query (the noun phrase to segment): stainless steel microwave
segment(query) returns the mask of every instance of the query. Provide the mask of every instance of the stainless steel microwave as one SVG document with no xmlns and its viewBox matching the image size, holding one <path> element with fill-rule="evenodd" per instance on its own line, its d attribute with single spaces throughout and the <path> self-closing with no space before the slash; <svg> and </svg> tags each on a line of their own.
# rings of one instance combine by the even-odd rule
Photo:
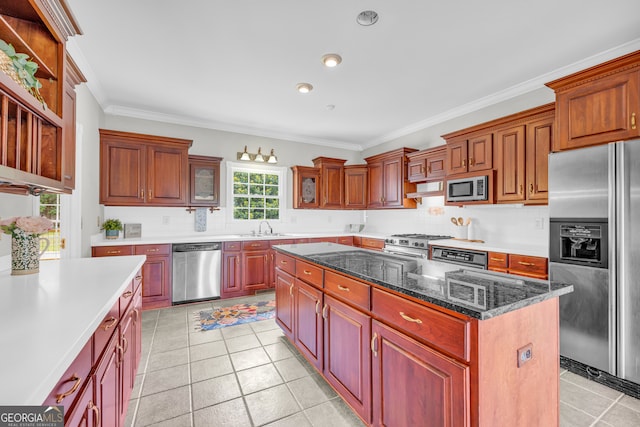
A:
<svg viewBox="0 0 640 427">
<path fill-rule="evenodd" d="M 479 201 L 488 200 L 489 180 L 487 175 L 477 176 L 469 177 L 447 180 L 446 185 L 446 202 Z"/>
</svg>

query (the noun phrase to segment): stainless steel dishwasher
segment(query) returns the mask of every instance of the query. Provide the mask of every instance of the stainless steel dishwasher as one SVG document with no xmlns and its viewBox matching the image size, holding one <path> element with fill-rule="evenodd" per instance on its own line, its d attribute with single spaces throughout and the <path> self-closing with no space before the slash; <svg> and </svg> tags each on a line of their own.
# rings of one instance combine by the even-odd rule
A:
<svg viewBox="0 0 640 427">
<path fill-rule="evenodd" d="M 221 268 L 221 250 L 222 244 L 218 242 L 205 242 L 201 243 L 173 244 L 172 300 L 173 304 L 220 298 Z"/>
</svg>

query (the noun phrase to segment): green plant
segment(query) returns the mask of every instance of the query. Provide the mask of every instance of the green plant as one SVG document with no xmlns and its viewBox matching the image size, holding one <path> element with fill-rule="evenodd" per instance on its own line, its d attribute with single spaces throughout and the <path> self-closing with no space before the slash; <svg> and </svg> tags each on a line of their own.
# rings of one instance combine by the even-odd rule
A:
<svg viewBox="0 0 640 427">
<path fill-rule="evenodd" d="M 21 53 L 17 53 L 12 45 L 0 39 L 0 49 L 9 57 L 18 76 L 31 94 L 39 100 L 46 109 L 46 103 L 38 90 L 43 86 L 35 76 L 38 68 L 38 64 L 32 61 L 30 61 L 28 55 Z"/>
<path fill-rule="evenodd" d="M 103 223 L 101 227 L 101 230 L 117 230 L 119 231 L 123 229 L 123 225 L 119 219 L 108 219 L 103 222 Z"/>
</svg>

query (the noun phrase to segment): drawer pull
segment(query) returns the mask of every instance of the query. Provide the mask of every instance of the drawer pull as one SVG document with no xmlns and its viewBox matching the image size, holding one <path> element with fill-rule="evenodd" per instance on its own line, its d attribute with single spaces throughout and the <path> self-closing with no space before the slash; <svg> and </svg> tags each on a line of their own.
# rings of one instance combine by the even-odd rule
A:
<svg viewBox="0 0 640 427">
<path fill-rule="evenodd" d="M 93 411 L 95 415 L 94 418 L 94 427 L 99 427 L 100 425 L 100 409 L 91 401 L 89 401 L 88 408 L 89 410 Z"/>
<path fill-rule="evenodd" d="M 127 291 L 122 294 L 122 297 L 127 298 L 131 297 L 133 293 L 132 291 Z"/>
<path fill-rule="evenodd" d="M 500 258 L 491 257 L 490 260 L 498 262 L 504 262 L 505 260 L 506 259 Z"/>
<path fill-rule="evenodd" d="M 328 306 L 329 305 L 325 304 L 322 311 L 322 315 L 323 319 L 327 320 L 327 310 Z"/>
<path fill-rule="evenodd" d="M 56 395 L 56 403 L 60 403 L 67 397 L 75 393 L 82 382 L 82 378 L 81 378 L 76 374 L 74 373 L 68 381 L 75 381 L 75 382 L 71 389 L 64 393 Z"/>
<path fill-rule="evenodd" d="M 287 263 L 287 261 L 285 260 L 281 260 L 280 263 L 286 265 Z"/>
<path fill-rule="evenodd" d="M 400 316 L 405 320 L 409 322 L 415 323 L 422 324 L 422 320 L 417 318 L 412 318 L 408 316 L 403 312 L 399 312 Z"/>
<path fill-rule="evenodd" d="M 342 291 L 348 292 L 351 290 L 347 287 L 343 287 L 345 286 L 338 285 L 338 289 Z"/>
<path fill-rule="evenodd" d="M 530 185 L 529 191 L 532 195 L 534 192 L 534 186 L 532 182 Z"/>
<path fill-rule="evenodd" d="M 293 296 L 293 292 L 294 284 L 293 282 L 290 287 L 290 295 Z"/>
<path fill-rule="evenodd" d="M 254 243 L 254 244 L 249 245 L 252 247 L 259 247 L 262 245 L 258 243 Z"/>
<path fill-rule="evenodd" d="M 147 249 L 147 252 L 159 252 L 159 249 L 157 248 L 153 248 L 151 249 Z"/>
<path fill-rule="evenodd" d="M 535 266 L 535 264 L 534 263 L 519 261 L 518 264 L 525 266 Z"/>
<path fill-rule="evenodd" d="M 107 319 L 106 319 L 102 327 L 105 331 L 116 325 L 116 324 L 118 321 L 119 320 L 114 317 L 113 316 Z"/>
<path fill-rule="evenodd" d="M 142 279 L 142 275 L 136 275 L 134 279 L 138 281 L 141 281 Z"/>
<path fill-rule="evenodd" d="M 108 250 L 106 253 L 111 255 L 116 254 L 120 254 L 121 252 L 121 250 Z"/>
<path fill-rule="evenodd" d="M 375 358 L 378 354 L 377 349 L 377 333 L 374 333 L 371 340 L 370 347 L 371 345 L 371 350 Z"/>
<path fill-rule="evenodd" d="M 320 303 L 320 300 L 317 300 L 316 303 L 315 311 L 318 316 L 320 313 L 319 307 Z"/>
<path fill-rule="evenodd" d="M 637 125 L 636 124 L 636 113 L 632 113 L 631 118 L 631 129 L 636 129 Z"/>
<path fill-rule="evenodd" d="M 122 353 L 123 355 L 127 352 L 128 348 L 128 339 L 127 341 L 126 337 L 122 336 L 123 343 L 124 345 Z"/>
<path fill-rule="evenodd" d="M 307 270 L 303 270 L 303 273 L 306 275 L 312 275 L 312 272 Z"/>
</svg>

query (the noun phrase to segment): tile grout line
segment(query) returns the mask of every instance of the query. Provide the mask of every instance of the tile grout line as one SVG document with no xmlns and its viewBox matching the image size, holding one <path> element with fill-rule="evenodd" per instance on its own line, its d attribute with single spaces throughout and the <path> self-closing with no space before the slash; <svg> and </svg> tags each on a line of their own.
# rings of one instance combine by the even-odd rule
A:
<svg viewBox="0 0 640 427">
<path fill-rule="evenodd" d="M 590 427 L 594 427 L 602 419 L 604 415 L 606 415 L 608 411 L 612 408 L 623 398 L 624 394 L 622 394 L 616 399 L 606 408 L 603 411 L 595 420 L 590 426 Z"/>
<path fill-rule="evenodd" d="M 153 332 L 150 340 L 149 347 L 144 364 L 144 369 L 142 373 L 141 383 L 139 388 L 133 415 L 132 418 L 132 427 L 135 427 L 136 424 L 139 406 L 144 384 L 146 377 L 149 361 L 151 354 L 152 349 L 159 318 L 159 311 L 156 317 L 155 324 L 153 328 Z M 141 336 L 142 338 L 142 331 Z"/>
<path fill-rule="evenodd" d="M 235 365 L 231 356 L 232 353 L 229 352 L 229 348 L 227 344 L 227 339 L 222 331 L 220 331 L 222 339 L 224 343 L 227 355 L 229 358 L 235 379 L 239 389 L 245 410 L 250 422 L 252 427 L 255 427 L 256 425 L 255 421 L 254 421 L 250 411 L 245 397 L 245 393 L 243 392 Z"/>
</svg>

